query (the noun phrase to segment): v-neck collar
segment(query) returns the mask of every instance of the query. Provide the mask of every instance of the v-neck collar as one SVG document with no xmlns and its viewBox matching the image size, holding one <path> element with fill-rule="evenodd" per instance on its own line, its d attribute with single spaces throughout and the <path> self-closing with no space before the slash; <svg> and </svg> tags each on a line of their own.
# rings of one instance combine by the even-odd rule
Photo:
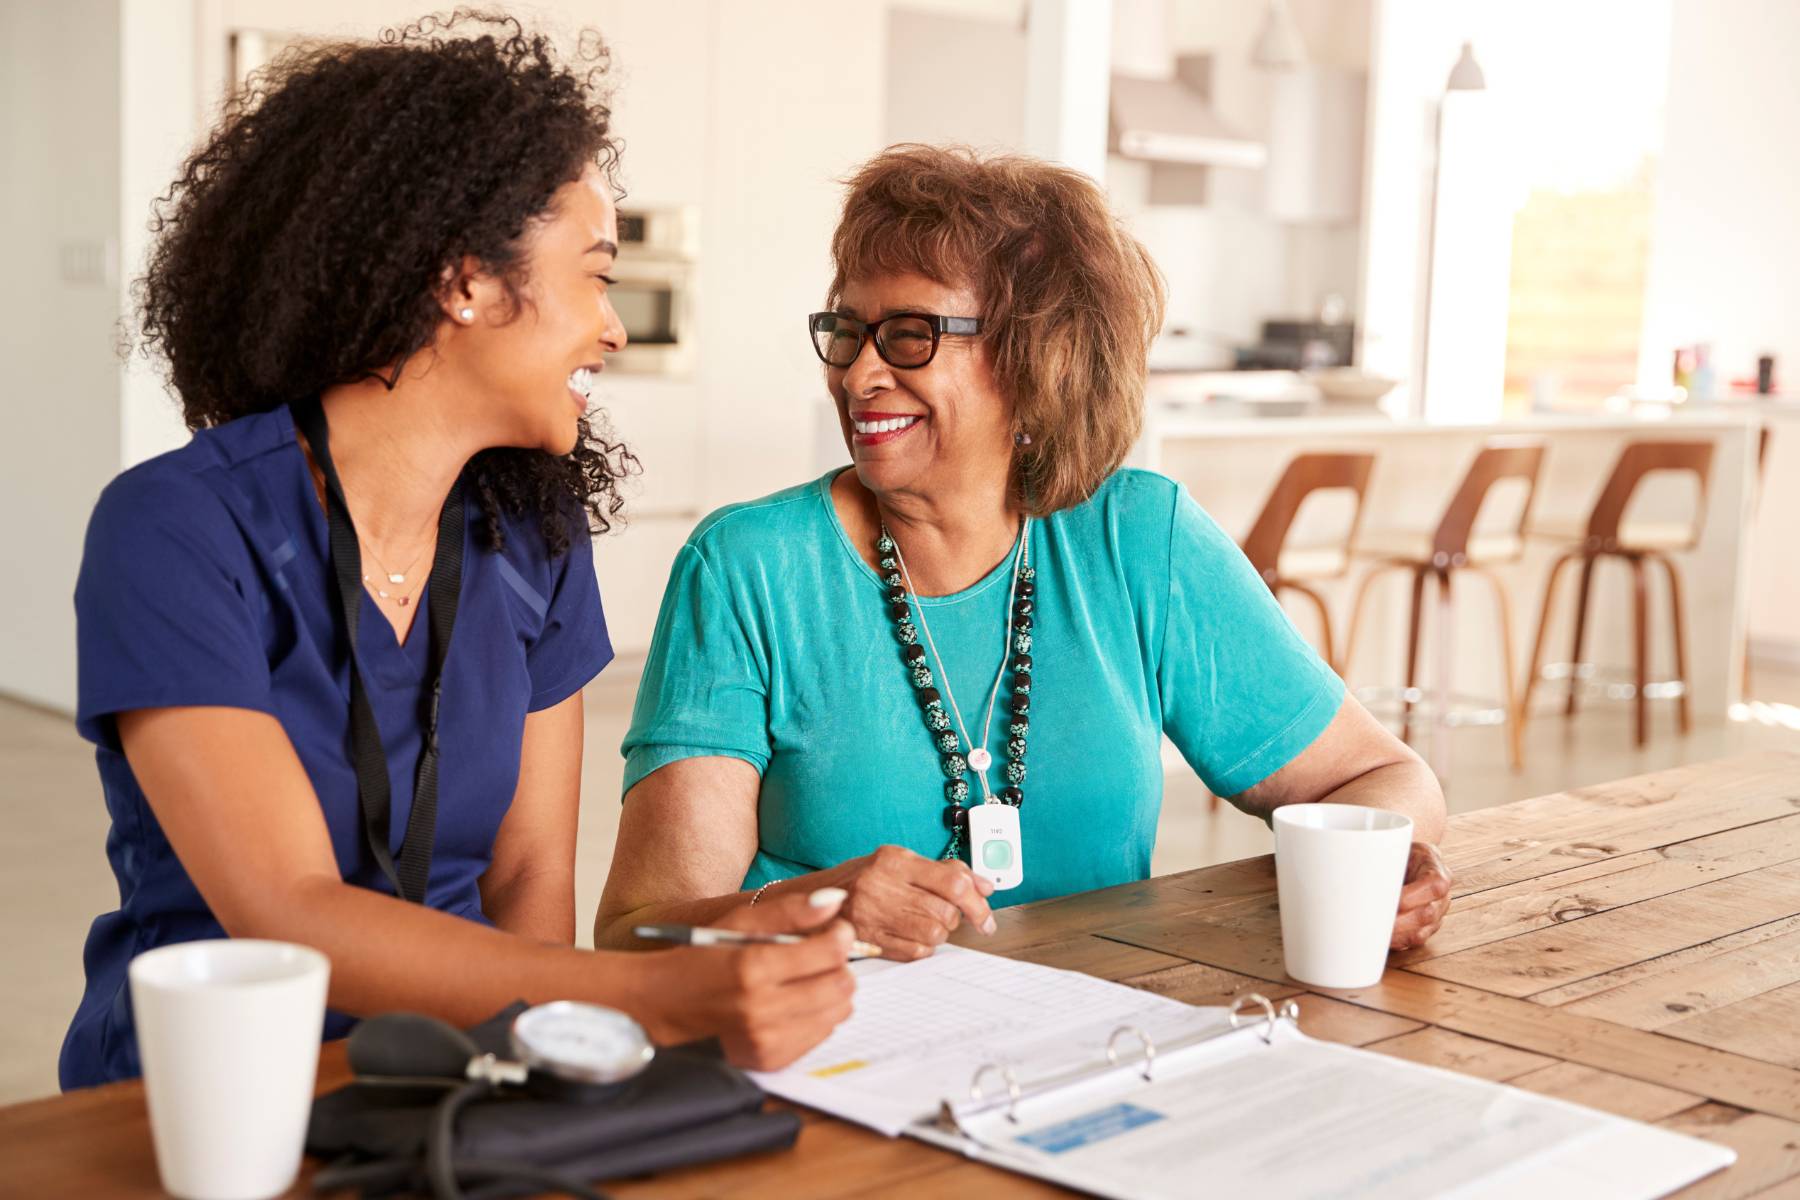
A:
<svg viewBox="0 0 1800 1200">
<path fill-rule="evenodd" d="M 401 642 L 367 586 L 361 589 L 357 654 L 367 682 L 389 688 L 417 686 L 424 677 L 429 657 L 429 586 L 420 588 L 416 610 L 405 641 Z M 339 599 L 331 574 L 329 526 L 288 406 L 284 405 L 277 413 L 283 438 L 282 459 L 288 466 L 289 484 L 303 514 L 304 536 L 313 553 L 311 559 L 318 567 L 319 589 L 330 613 L 337 614 Z"/>
</svg>

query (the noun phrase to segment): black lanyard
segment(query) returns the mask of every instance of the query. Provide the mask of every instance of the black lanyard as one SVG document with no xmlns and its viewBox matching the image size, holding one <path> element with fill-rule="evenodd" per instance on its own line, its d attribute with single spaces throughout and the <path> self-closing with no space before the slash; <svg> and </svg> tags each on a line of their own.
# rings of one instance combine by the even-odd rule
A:
<svg viewBox="0 0 1800 1200">
<path fill-rule="evenodd" d="M 399 896 L 421 904 L 425 900 L 436 828 L 439 754 L 438 729 L 443 670 L 456 618 L 462 573 L 465 531 L 465 509 L 460 479 L 449 491 L 439 517 L 437 549 L 428 583 L 431 658 L 427 680 L 430 696 L 412 806 L 398 862 L 389 850 L 391 793 L 386 754 L 357 662 L 357 638 L 363 589 L 360 546 L 329 449 L 327 424 L 317 396 L 291 404 L 294 421 L 306 437 L 326 482 L 330 556 L 344 616 L 350 656 L 350 749 L 358 780 L 362 825 L 368 849 Z"/>
</svg>

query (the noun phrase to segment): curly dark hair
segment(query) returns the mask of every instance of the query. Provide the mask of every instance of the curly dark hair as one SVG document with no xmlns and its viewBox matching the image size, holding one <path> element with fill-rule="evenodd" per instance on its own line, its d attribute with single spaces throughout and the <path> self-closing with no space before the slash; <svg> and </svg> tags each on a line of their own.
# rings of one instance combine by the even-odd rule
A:
<svg viewBox="0 0 1800 1200">
<path fill-rule="evenodd" d="M 550 41 L 503 14 L 462 9 L 383 32 L 377 42 L 301 45 L 283 53 L 227 103 L 220 125 L 154 206 L 151 228 L 158 236 L 136 293 L 143 351 L 163 356 L 190 430 L 273 409 L 338 383 L 374 376 L 392 387 L 405 360 L 431 343 L 442 316 L 438 296 L 443 271 L 471 255 L 502 280 L 516 308 L 525 267 L 520 239 L 560 186 L 597 164 L 615 191 L 618 150 L 603 84 L 609 52 L 595 33 L 581 35 L 576 68 L 560 65 Z M 500 516 L 535 516 L 551 554 L 566 553 L 582 515 L 591 534 L 608 531 L 623 509 L 618 483 L 639 466 L 629 451 L 584 417 L 577 446 L 568 456 L 527 449 L 490 449 L 475 457 L 468 474 L 493 548 L 502 544 Z"/>
</svg>

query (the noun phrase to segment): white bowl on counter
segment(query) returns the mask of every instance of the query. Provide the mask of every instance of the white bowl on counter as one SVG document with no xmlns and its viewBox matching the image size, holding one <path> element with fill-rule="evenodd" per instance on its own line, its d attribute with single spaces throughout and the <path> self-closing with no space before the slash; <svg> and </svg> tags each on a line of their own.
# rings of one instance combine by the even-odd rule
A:
<svg viewBox="0 0 1800 1200">
<path fill-rule="evenodd" d="M 1376 407 L 1381 399 L 1397 385 L 1397 380 L 1364 372 L 1356 368 L 1346 367 L 1320 370 L 1306 373 L 1307 380 L 1315 386 L 1324 404 L 1341 407 Z"/>
</svg>

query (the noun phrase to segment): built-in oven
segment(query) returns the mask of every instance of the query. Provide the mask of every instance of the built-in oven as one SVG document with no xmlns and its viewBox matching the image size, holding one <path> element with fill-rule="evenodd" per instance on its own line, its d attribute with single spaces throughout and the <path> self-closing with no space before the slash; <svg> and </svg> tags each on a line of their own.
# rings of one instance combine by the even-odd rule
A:
<svg viewBox="0 0 1800 1200">
<path fill-rule="evenodd" d="M 690 207 L 622 208 L 618 215 L 619 253 L 611 274 L 618 281 L 608 290 L 628 336 L 627 349 L 607 358 L 608 370 L 678 377 L 691 375 L 697 362 L 694 285 L 698 253 L 697 213 Z"/>
</svg>

